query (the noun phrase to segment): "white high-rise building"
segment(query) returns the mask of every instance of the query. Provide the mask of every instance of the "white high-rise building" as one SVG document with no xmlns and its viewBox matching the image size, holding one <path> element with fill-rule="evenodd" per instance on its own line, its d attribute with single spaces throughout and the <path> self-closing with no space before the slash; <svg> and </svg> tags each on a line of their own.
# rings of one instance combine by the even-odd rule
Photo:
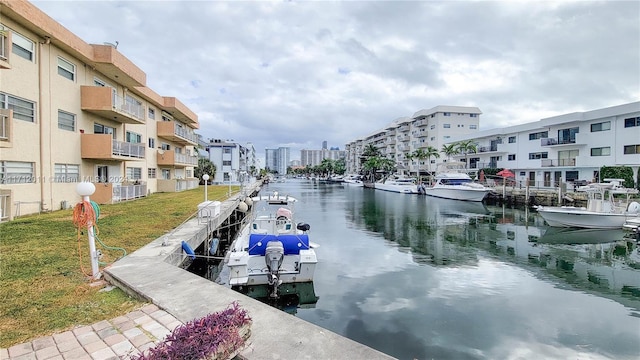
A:
<svg viewBox="0 0 640 360">
<path fill-rule="evenodd" d="M 280 147 L 276 149 L 265 149 L 265 168 L 271 172 L 275 172 L 280 175 L 286 175 L 290 160 L 290 148 L 286 147 Z"/>
</svg>

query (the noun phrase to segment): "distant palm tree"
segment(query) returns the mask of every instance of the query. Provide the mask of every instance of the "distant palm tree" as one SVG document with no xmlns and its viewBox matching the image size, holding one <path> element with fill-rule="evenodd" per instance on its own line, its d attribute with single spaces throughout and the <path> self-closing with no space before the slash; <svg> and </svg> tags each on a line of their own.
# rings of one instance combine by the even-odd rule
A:
<svg viewBox="0 0 640 360">
<path fill-rule="evenodd" d="M 431 172 L 430 171 L 430 161 L 431 157 L 439 158 L 440 157 L 440 153 L 439 152 L 435 147 L 429 146 L 428 146 L 424 152 L 428 160 L 428 167 L 427 171 Z"/>
<path fill-rule="evenodd" d="M 457 154 L 458 152 L 457 144 L 455 143 L 454 143 L 447 145 L 443 145 L 441 151 L 442 152 L 446 155 L 448 160 L 451 160 L 451 156 Z"/>
<path fill-rule="evenodd" d="M 472 153 L 472 154 L 477 152 L 477 147 L 476 143 L 472 140 L 467 140 L 459 142 L 456 144 L 457 152 L 464 155 L 467 168 L 469 167 L 468 164 L 468 154 Z"/>
</svg>

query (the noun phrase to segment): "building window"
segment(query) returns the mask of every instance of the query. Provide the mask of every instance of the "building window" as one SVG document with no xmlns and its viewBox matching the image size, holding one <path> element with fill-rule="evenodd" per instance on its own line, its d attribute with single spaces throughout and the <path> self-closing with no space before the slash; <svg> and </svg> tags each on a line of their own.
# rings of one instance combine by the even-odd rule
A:
<svg viewBox="0 0 640 360">
<path fill-rule="evenodd" d="M 430 140 L 431 141 L 435 141 L 435 137 L 431 137 Z"/>
<path fill-rule="evenodd" d="M 508 143 L 516 143 L 516 136 L 511 136 L 509 137 L 508 138 Z"/>
<path fill-rule="evenodd" d="M 66 182 L 79 182 L 79 164 L 54 164 L 54 181 L 63 183 Z"/>
<path fill-rule="evenodd" d="M 34 57 L 35 43 L 27 38 L 17 33 L 13 32 L 12 35 L 12 42 L 13 44 L 12 49 L 12 53 L 13 53 L 25 59 L 34 62 Z"/>
<path fill-rule="evenodd" d="M 76 119 L 74 114 L 69 113 L 59 110 L 58 111 L 58 128 L 61 129 L 71 131 L 75 131 Z"/>
<path fill-rule="evenodd" d="M 75 65 L 68 61 L 62 58 L 58 57 L 58 74 L 70 80 L 74 81 L 75 79 Z"/>
<path fill-rule="evenodd" d="M 529 153 L 529 158 L 530 160 L 539 159 L 547 159 L 548 157 L 548 152 L 538 152 L 534 153 Z"/>
<path fill-rule="evenodd" d="M 548 131 L 542 131 L 544 132 L 530 133 L 529 136 L 529 140 L 535 140 L 543 138 L 548 138 Z"/>
<path fill-rule="evenodd" d="M 443 136 L 443 139 L 446 140 L 451 138 L 451 136 Z"/>
<path fill-rule="evenodd" d="M 168 169 L 162 169 L 162 179 L 166 180 L 170 180 L 170 170 Z"/>
<path fill-rule="evenodd" d="M 591 156 L 609 156 L 610 154 L 610 147 L 602 147 L 598 148 L 591 148 Z"/>
<path fill-rule="evenodd" d="M 516 160 L 516 154 L 508 154 L 508 161 L 512 161 Z"/>
<path fill-rule="evenodd" d="M 142 169 L 137 167 L 127 167 L 126 170 L 126 177 L 130 180 L 137 180 L 141 179 L 141 177 Z"/>
<path fill-rule="evenodd" d="M 148 178 L 151 179 L 155 179 L 157 175 L 156 176 L 157 170 L 156 168 L 148 168 Z"/>
<path fill-rule="evenodd" d="M 161 149 L 167 151 L 168 151 L 172 148 L 171 147 L 170 145 L 166 143 L 162 143 L 161 145 Z"/>
<path fill-rule="evenodd" d="M 468 114 L 471 115 L 469 116 L 473 118 L 478 117 L 478 114 Z"/>
<path fill-rule="evenodd" d="M 226 173 L 223 173 L 223 181 L 228 182 L 231 180 L 230 174 L 228 172 L 224 172 Z"/>
<path fill-rule="evenodd" d="M 450 128 L 450 124 L 443 124 L 443 128 Z"/>
<path fill-rule="evenodd" d="M 571 182 L 577 180 L 579 176 L 579 172 L 577 171 L 566 171 L 565 173 L 565 177 L 567 182 Z"/>
<path fill-rule="evenodd" d="M 0 184 L 10 184 L 31 183 L 35 183 L 34 168 L 34 163 L 28 162 L 0 161 Z"/>
<path fill-rule="evenodd" d="M 631 127 L 640 126 L 640 117 L 635 117 L 633 118 L 629 118 L 625 119 L 625 123 L 624 127 L 626 128 Z"/>
<path fill-rule="evenodd" d="M 14 119 L 16 119 L 34 123 L 35 121 L 35 103 L 27 100 L 22 99 L 9 95 L 0 92 L 0 108 L 5 109 L 9 109 L 13 110 L 13 115 Z"/>
<path fill-rule="evenodd" d="M 628 145 L 624 146 L 624 154 L 640 154 L 640 144 L 635 144 L 637 145 Z"/>
<path fill-rule="evenodd" d="M 593 132 L 606 131 L 611 129 L 611 123 L 610 121 L 606 121 L 606 122 L 591 124 L 591 132 Z"/>
<path fill-rule="evenodd" d="M 155 119 L 155 111 L 154 109 L 149 107 L 148 110 L 148 118 L 151 119 Z"/>
<path fill-rule="evenodd" d="M 186 170 L 185 173 L 186 178 L 193 178 L 193 170 Z"/>
<path fill-rule="evenodd" d="M 222 165 L 225 166 L 231 166 L 231 160 L 224 160 Z"/>
<path fill-rule="evenodd" d="M 470 127 L 468 128 L 473 129 L 477 129 L 477 125 L 473 124 L 468 126 Z"/>
<path fill-rule="evenodd" d="M 103 125 L 96 123 L 94 123 L 94 134 L 111 134 L 114 140 L 116 137 L 115 128 Z"/>
<path fill-rule="evenodd" d="M 232 152 L 232 148 L 226 147 L 224 148 L 223 149 L 223 153 L 226 154 L 231 154 Z"/>
<path fill-rule="evenodd" d="M 457 126 L 458 128 L 463 127 L 464 127 L 464 124 L 458 124 Z"/>
<path fill-rule="evenodd" d="M 142 137 L 141 135 L 134 132 L 128 131 L 126 131 L 126 137 L 125 141 L 129 143 L 142 143 Z"/>
<path fill-rule="evenodd" d="M 444 112 L 443 115 L 446 116 L 451 116 L 451 113 L 447 112 Z"/>
<path fill-rule="evenodd" d="M 432 124 L 430 127 L 431 130 L 434 130 L 436 126 L 435 124 Z"/>
</svg>

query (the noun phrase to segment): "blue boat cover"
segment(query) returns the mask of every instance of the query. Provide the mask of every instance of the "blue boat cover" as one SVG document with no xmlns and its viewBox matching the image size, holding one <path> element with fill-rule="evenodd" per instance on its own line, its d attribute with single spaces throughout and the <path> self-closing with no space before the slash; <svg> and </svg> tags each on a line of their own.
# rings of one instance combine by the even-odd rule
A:
<svg viewBox="0 0 640 360">
<path fill-rule="evenodd" d="M 250 234 L 249 243 L 249 255 L 259 255 L 264 256 L 267 244 L 270 241 L 278 241 L 282 242 L 284 249 L 284 255 L 297 255 L 301 249 L 310 249 L 309 243 L 309 239 L 307 234 L 294 235 L 290 234 L 277 235 L 271 234 Z"/>
</svg>

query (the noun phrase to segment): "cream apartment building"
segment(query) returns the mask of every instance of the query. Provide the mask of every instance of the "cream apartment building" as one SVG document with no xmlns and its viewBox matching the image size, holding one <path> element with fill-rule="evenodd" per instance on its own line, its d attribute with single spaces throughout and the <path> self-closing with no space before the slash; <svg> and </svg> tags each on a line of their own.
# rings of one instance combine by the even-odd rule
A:
<svg viewBox="0 0 640 360">
<path fill-rule="evenodd" d="M 78 181 L 91 181 L 97 186 L 92 199 L 102 204 L 139 198 L 154 192 L 180 191 L 196 187 L 199 182 L 192 176 L 197 163 L 195 147 L 198 140 L 194 130 L 199 128 L 197 115 L 176 98 L 161 96 L 146 86 L 146 74 L 112 45 L 98 45 L 86 43 L 27 1 L 0 0 L 0 221 L 9 220 L 15 216 L 70 207 L 81 200 L 75 191 Z"/>
<path fill-rule="evenodd" d="M 449 143 L 452 138 L 463 135 L 476 133 L 479 128 L 479 120 L 482 113 L 478 107 L 449 106 L 440 105 L 435 107 L 418 111 L 411 116 L 402 117 L 395 120 L 385 127 L 345 145 L 347 173 L 357 174 L 362 171 L 361 155 L 366 147 L 372 144 L 378 149 L 383 156 L 393 160 L 396 164 L 399 172 L 412 175 L 435 169 L 436 162 L 441 162 L 447 159 L 442 157 L 438 159 L 434 158 L 421 160 L 408 158 L 407 155 L 418 149 L 424 149 L 431 146 L 439 151 L 443 145 Z"/>
</svg>

